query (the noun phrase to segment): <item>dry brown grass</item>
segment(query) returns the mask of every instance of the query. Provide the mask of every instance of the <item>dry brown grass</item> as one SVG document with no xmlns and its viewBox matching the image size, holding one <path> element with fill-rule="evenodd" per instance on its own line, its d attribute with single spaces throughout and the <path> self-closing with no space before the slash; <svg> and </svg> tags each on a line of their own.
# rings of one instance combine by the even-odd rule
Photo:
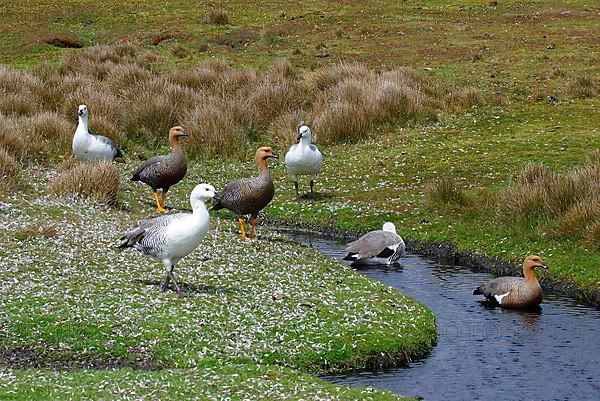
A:
<svg viewBox="0 0 600 401">
<path fill-rule="evenodd" d="M 221 9 L 213 9 L 208 13 L 206 18 L 209 23 L 217 25 L 225 25 L 230 24 L 230 20 L 229 16 L 225 10 Z"/>
<path fill-rule="evenodd" d="M 465 206 L 469 203 L 466 195 L 462 187 L 461 188 L 454 179 L 448 176 L 442 176 L 434 181 L 426 187 L 425 196 L 429 203 L 434 204 L 448 206 L 458 206 L 460 207 Z"/>
<path fill-rule="evenodd" d="M 110 137 L 119 143 L 148 146 L 164 145 L 164 135 L 175 124 L 204 133 L 201 138 L 189 142 L 194 153 L 216 156 L 244 155 L 250 142 L 265 141 L 267 134 L 280 145 L 289 145 L 300 119 L 311 120 L 321 143 L 353 142 L 377 134 L 379 125 L 398 124 L 404 125 L 412 121 L 435 120 L 440 111 L 465 109 L 482 102 L 479 92 L 440 84 L 411 68 L 400 68 L 388 71 L 377 72 L 359 63 L 336 63 L 301 75 L 288 59 L 278 59 L 264 71 L 235 68 L 222 61 L 203 62 L 190 69 L 175 69 L 168 73 L 155 72 L 139 59 L 145 57 L 132 44 L 124 43 L 113 47 L 97 46 L 65 53 L 58 68 L 44 63 L 31 72 L 13 70 L 0 66 L 0 113 L 12 116 L 16 125 L 26 127 L 33 120 L 41 126 L 50 124 L 49 113 L 55 113 L 73 124 L 72 130 L 64 129 L 64 121 L 47 128 L 35 129 L 49 132 L 45 140 L 58 142 L 54 144 L 31 141 L 25 143 L 25 153 L 37 156 L 33 159 L 53 160 L 63 156 L 68 147 L 68 137 L 74 129 L 78 104 L 86 104 L 90 112 L 90 130 Z M 12 141 L 13 152 L 19 147 L 16 140 L 4 138 L 4 142 Z M 291 132 L 283 133 L 285 127 L 295 127 Z M 49 152 L 55 155 L 41 157 Z"/>
<path fill-rule="evenodd" d="M 204 100 L 204 102 L 191 110 L 183 119 L 186 128 L 190 135 L 187 147 L 193 153 L 208 156 L 222 155 L 229 156 L 242 155 L 248 144 L 248 139 L 239 121 L 249 111 L 241 101 L 235 103 L 216 96 Z"/>
<path fill-rule="evenodd" d="M 0 146 L 0 197 L 19 186 L 21 174 L 21 166 L 13 156 L 4 148 Z"/>
<path fill-rule="evenodd" d="M 595 151 L 590 156 L 587 163 L 583 166 L 574 168 L 563 174 L 555 173 L 543 165 L 530 164 L 522 170 L 517 181 L 501 192 L 497 208 L 497 216 L 504 221 L 521 221 L 534 226 L 545 224 L 555 225 L 554 234 L 560 237 L 566 237 L 587 238 L 588 242 L 598 245 L 593 239 L 595 234 L 592 228 L 600 222 L 600 165 L 598 156 L 599 152 Z M 556 224 L 550 223 L 556 220 Z"/>
<path fill-rule="evenodd" d="M 116 205 L 121 188 L 121 180 L 120 173 L 117 167 L 109 163 L 99 162 L 101 163 L 77 163 L 72 167 L 62 172 L 49 183 L 49 190 L 53 195 L 61 197 L 81 197 L 90 199 L 101 204 L 112 205 Z"/>
<path fill-rule="evenodd" d="M 55 112 L 43 112 L 34 115 L 24 120 L 24 128 L 22 132 L 25 132 L 26 147 L 29 149 L 28 153 L 32 159 L 43 160 L 47 160 L 59 156 L 67 156 L 71 151 L 71 145 L 74 128 L 73 124 Z"/>
<path fill-rule="evenodd" d="M 599 91 L 598 86 L 591 77 L 578 77 L 568 82 L 567 90 L 571 96 L 578 98 L 591 98 L 597 96 Z"/>
<path fill-rule="evenodd" d="M 0 113 L 0 149 L 3 149 L 18 160 L 26 155 L 26 145 L 20 130 L 14 118 L 6 116 Z"/>
</svg>

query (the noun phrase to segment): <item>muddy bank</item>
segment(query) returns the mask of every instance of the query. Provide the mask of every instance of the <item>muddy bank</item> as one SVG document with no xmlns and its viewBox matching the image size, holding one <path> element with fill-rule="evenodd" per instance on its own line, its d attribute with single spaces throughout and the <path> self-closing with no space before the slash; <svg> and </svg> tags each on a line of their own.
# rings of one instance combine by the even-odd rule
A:
<svg viewBox="0 0 600 401">
<path fill-rule="evenodd" d="M 53 352 L 41 352 L 33 348 L 12 348 L 0 347 L 0 367 L 6 367 L 12 369 L 49 369 L 56 370 L 97 369 L 99 370 L 106 369 L 129 368 L 143 370 L 158 370 L 160 368 L 149 356 L 136 352 L 130 352 L 130 358 L 112 358 L 106 359 L 90 357 L 83 360 L 81 355 L 65 354 Z"/>
<path fill-rule="evenodd" d="M 467 266 L 477 272 L 490 272 L 497 276 L 511 275 L 516 276 L 522 276 L 522 264 L 493 257 L 489 257 L 472 252 L 463 251 L 459 250 L 456 244 L 448 241 L 433 241 L 427 242 L 404 238 L 407 246 L 407 251 L 421 255 L 434 257 L 448 264 Z M 333 238 L 353 240 L 365 233 L 357 230 L 344 230 L 337 228 L 333 225 L 324 227 L 314 223 L 298 222 L 292 222 L 274 218 L 269 216 L 264 218 L 265 224 L 280 230 L 286 230 L 311 232 L 326 238 Z M 539 280 L 544 289 L 566 295 L 593 307 L 600 308 L 600 288 L 592 289 L 581 288 L 575 283 L 563 280 L 558 280 L 546 273 L 542 273 Z"/>
</svg>

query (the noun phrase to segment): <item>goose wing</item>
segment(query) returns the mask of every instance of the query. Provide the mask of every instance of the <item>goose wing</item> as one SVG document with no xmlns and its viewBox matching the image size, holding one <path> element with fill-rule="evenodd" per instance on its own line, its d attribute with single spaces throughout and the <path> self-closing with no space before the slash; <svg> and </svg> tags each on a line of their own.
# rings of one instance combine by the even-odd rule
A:
<svg viewBox="0 0 600 401">
<path fill-rule="evenodd" d="M 348 244 L 346 251 L 350 254 L 358 254 L 359 258 L 361 259 L 374 257 L 380 255 L 381 257 L 390 257 L 395 252 L 392 248 L 402 241 L 400 237 L 396 234 L 388 231 L 376 230 L 377 231 L 372 231 L 364 235 L 357 240 Z"/>
</svg>

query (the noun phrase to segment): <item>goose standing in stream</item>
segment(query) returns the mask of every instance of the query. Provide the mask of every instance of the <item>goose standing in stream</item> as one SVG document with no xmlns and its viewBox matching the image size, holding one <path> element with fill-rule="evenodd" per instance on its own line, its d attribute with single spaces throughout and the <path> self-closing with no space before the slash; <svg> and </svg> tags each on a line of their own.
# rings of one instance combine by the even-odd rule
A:
<svg viewBox="0 0 600 401">
<path fill-rule="evenodd" d="M 166 195 L 170 187 L 182 180 L 187 171 L 187 162 L 178 138 L 189 136 L 180 126 L 176 126 L 170 129 L 168 138 L 172 149 L 171 153 L 168 155 L 153 157 L 143 162 L 141 166 L 132 173 L 131 181 L 140 181 L 149 185 L 152 189 L 155 202 L 157 207 L 156 212 L 162 213 L 166 212 L 165 207 Z M 159 202 L 157 190 L 162 189 L 161 201 Z"/>
<path fill-rule="evenodd" d="M 78 124 L 72 142 L 72 149 L 73 153 L 78 160 L 85 161 L 112 161 L 116 159 L 123 159 L 123 154 L 121 150 L 110 138 L 100 135 L 93 134 L 89 131 L 88 118 L 88 110 L 86 105 L 80 105 L 78 109 Z"/>
<path fill-rule="evenodd" d="M 272 158 L 278 158 L 278 155 L 272 151 L 271 147 L 261 147 L 256 150 L 255 159 L 260 174 L 256 177 L 238 179 L 227 184 L 224 189 L 215 196 L 215 203 L 212 209 L 215 210 L 226 208 L 236 213 L 240 227 L 242 240 L 247 238 L 244 225 L 243 215 L 250 214 L 251 233 L 247 236 L 254 239 L 255 233 L 256 220 L 260 211 L 273 199 L 274 193 L 274 186 L 270 171 L 267 165 L 267 159 Z"/>
<path fill-rule="evenodd" d="M 315 145 L 311 144 L 312 138 L 312 132 L 308 126 L 302 125 L 299 129 L 296 138 L 300 142 L 291 146 L 285 157 L 285 162 L 288 173 L 293 179 L 297 198 L 299 197 L 298 186 L 298 177 L 301 175 L 308 175 L 311 177 L 310 182 L 310 196 L 313 197 L 314 180 L 320 170 L 323 161 L 323 157 L 321 153 Z"/>
<path fill-rule="evenodd" d="M 406 247 L 404 241 L 396 232 L 396 228 L 394 224 L 390 222 L 383 223 L 382 230 L 377 230 L 369 232 L 353 242 L 349 243 L 346 249 L 347 254 L 344 260 L 352 260 L 354 264 L 360 265 L 363 264 L 391 264 L 397 262 L 405 251 Z"/>
<path fill-rule="evenodd" d="M 173 271 L 178 261 L 196 249 L 209 230 L 210 215 L 204 203 L 215 196 L 215 190 L 213 186 L 208 184 L 198 184 L 191 193 L 190 198 L 193 213 L 181 213 L 162 216 L 142 222 L 135 228 L 120 238 L 123 242 L 118 249 L 132 247 L 140 251 L 144 254 L 160 260 L 164 264 L 166 277 L 162 288 L 166 291 L 171 280 L 180 295 L 180 289 L 175 279 Z"/>
<path fill-rule="evenodd" d="M 543 296 L 543 292 L 535 272 L 535 268 L 547 268 L 543 263 L 541 257 L 536 255 L 530 255 L 525 258 L 523 265 L 523 270 L 524 278 L 511 276 L 501 277 L 492 280 L 487 283 L 481 285 L 473 291 L 473 295 L 484 295 L 488 303 L 495 306 L 499 306 L 507 308 L 531 308 L 536 307 L 541 303 Z"/>
</svg>

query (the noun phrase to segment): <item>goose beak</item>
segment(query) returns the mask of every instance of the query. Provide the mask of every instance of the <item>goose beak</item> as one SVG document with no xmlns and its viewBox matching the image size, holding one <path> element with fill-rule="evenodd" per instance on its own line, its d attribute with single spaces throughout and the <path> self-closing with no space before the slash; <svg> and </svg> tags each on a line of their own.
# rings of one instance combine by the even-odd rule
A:
<svg viewBox="0 0 600 401">
<path fill-rule="evenodd" d="M 279 155 L 277 153 L 273 152 L 271 155 L 271 157 L 275 158 L 279 158 Z"/>
<path fill-rule="evenodd" d="M 541 264 L 534 267 L 539 268 L 547 269 L 548 268 L 545 264 Z"/>
<path fill-rule="evenodd" d="M 302 133 L 298 132 L 296 136 L 296 139 L 299 140 L 302 138 Z"/>
<path fill-rule="evenodd" d="M 182 132 L 180 135 L 180 136 L 185 137 L 189 137 L 189 134 L 186 132 Z"/>
</svg>

